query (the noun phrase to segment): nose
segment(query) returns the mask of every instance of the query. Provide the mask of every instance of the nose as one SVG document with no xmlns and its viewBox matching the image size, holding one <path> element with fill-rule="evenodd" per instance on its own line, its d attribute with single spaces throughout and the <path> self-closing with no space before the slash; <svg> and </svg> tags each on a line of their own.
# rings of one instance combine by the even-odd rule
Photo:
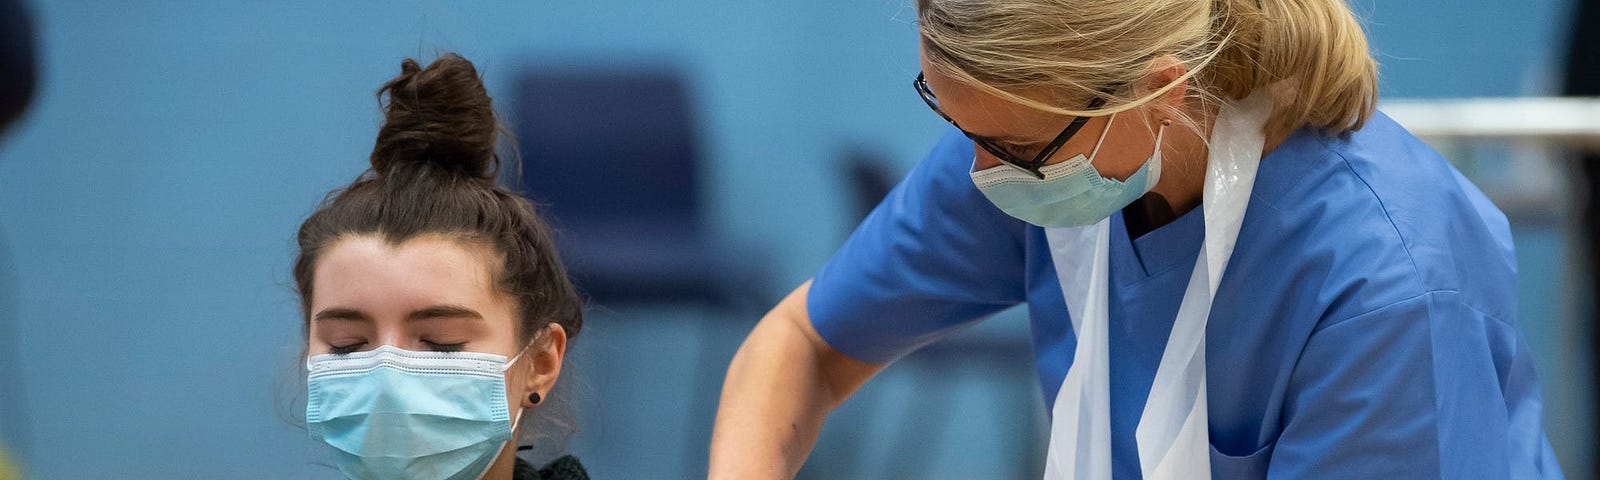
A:
<svg viewBox="0 0 1600 480">
<path fill-rule="evenodd" d="M 414 338 L 406 338 L 405 332 L 395 331 L 390 331 L 386 332 L 379 332 L 375 342 L 369 347 L 376 348 L 379 346 L 386 345 L 406 350 L 419 351 L 423 349 Z"/>
</svg>

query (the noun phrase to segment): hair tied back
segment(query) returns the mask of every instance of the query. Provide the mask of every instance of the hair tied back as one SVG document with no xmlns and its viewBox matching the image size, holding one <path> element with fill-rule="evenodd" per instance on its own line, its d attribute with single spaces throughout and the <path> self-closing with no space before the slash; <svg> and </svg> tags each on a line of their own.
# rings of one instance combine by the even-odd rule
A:
<svg viewBox="0 0 1600 480">
<path fill-rule="evenodd" d="M 376 95 L 386 115 L 370 158 L 373 173 L 384 177 L 397 169 L 431 167 L 473 178 L 494 182 L 499 162 L 495 149 L 500 128 L 495 118 L 491 100 L 476 69 L 470 62 L 455 53 L 443 55 L 424 68 L 410 58 L 401 61 L 401 74 L 383 85 Z"/>
</svg>

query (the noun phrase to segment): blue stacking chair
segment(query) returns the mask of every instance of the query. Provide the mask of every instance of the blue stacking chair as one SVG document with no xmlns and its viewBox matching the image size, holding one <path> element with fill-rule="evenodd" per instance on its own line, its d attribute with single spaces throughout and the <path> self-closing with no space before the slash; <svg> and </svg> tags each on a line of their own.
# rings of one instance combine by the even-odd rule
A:
<svg viewBox="0 0 1600 480">
<path fill-rule="evenodd" d="M 755 319 L 776 300 L 766 297 L 766 273 L 759 252 L 720 241 L 708 229 L 702 201 L 702 152 L 693 104 L 684 81 L 671 69 L 617 68 L 527 72 L 516 79 L 512 122 L 524 166 L 520 176 L 523 189 L 555 227 L 558 246 L 571 275 L 591 306 L 694 305 L 708 308 L 712 314 L 695 324 L 662 327 L 698 329 L 703 339 L 718 338 L 724 332 L 748 327 L 711 318 Z M 677 440 L 685 454 L 683 477 L 704 476 L 704 460 L 722 377 L 734 349 L 696 348 L 693 368 L 693 411 L 674 414 L 684 425 L 686 438 Z"/>
<path fill-rule="evenodd" d="M 694 112 L 685 84 L 672 70 L 619 68 L 527 73 L 517 78 L 513 124 L 524 166 L 520 176 L 525 192 L 554 223 L 563 259 L 583 294 L 597 304 L 696 302 L 717 306 L 730 305 L 751 294 L 751 262 L 715 240 L 706 227 L 701 198 L 701 150 Z"/>
</svg>

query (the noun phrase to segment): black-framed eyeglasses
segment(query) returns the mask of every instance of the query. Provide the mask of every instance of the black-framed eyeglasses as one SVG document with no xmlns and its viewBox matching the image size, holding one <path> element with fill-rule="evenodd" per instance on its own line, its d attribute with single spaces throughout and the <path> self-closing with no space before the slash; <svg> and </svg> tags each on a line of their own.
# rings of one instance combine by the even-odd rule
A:
<svg viewBox="0 0 1600 480">
<path fill-rule="evenodd" d="M 989 140 L 973 134 L 963 129 L 947 114 L 940 109 L 939 102 L 927 84 L 923 73 L 919 73 L 913 83 L 914 87 L 928 106 L 935 112 L 979 146 L 1005 164 L 1027 172 L 1038 178 L 1043 179 L 1044 175 L 1041 170 L 1050 157 L 1085 125 L 1091 117 L 1077 117 L 1047 145 L 1030 160 L 1023 160 L 999 145 Z M 1106 100 L 1102 97 L 1096 97 L 1086 106 L 1085 110 L 1093 110 L 1103 105 Z"/>
</svg>

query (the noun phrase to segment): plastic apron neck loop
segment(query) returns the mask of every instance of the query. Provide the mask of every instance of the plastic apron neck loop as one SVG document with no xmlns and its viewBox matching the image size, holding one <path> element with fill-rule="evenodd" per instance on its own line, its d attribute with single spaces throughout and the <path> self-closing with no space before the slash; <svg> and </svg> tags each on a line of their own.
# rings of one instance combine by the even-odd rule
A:
<svg viewBox="0 0 1600 480">
<path fill-rule="evenodd" d="M 1233 251 L 1250 198 L 1265 141 L 1263 126 L 1273 107 L 1269 93 L 1260 90 L 1240 102 L 1223 105 L 1211 136 L 1202 203 L 1205 225 L 1202 251 L 1197 259 L 1135 433 L 1141 469 L 1145 479 L 1210 479 L 1205 360 L 1205 328 L 1219 282 Z M 1112 468 L 1110 430 L 1108 317 L 1110 218 L 1086 227 L 1046 229 L 1047 238 L 1077 339 L 1072 361 L 1052 410 L 1052 426 L 1045 473 L 1045 479 L 1110 480 Z"/>
</svg>

